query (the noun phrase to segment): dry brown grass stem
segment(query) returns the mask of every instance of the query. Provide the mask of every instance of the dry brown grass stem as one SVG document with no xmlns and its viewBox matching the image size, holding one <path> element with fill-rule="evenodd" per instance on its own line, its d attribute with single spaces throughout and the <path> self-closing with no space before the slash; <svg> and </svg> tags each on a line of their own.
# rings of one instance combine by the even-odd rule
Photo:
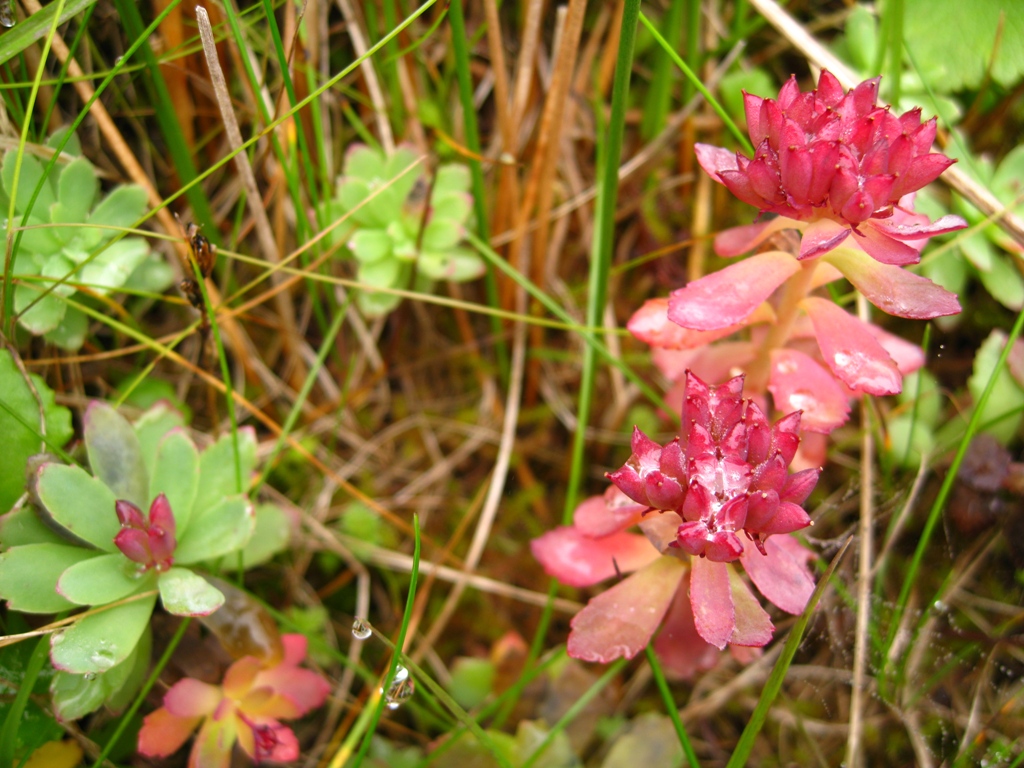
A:
<svg viewBox="0 0 1024 768">
<path fill-rule="evenodd" d="M 372 59 L 368 57 L 361 62 L 360 66 L 373 109 L 380 141 L 385 153 L 389 155 L 394 152 L 395 144 L 388 115 L 387 106 Z M 365 56 L 368 49 L 367 42 L 352 6 L 349 0 L 335 0 L 346 22 L 346 27 L 357 58 Z"/>
<path fill-rule="evenodd" d="M 278 246 L 254 173 L 247 154 L 242 147 L 244 143 L 217 53 L 215 39 L 207 10 L 201 6 L 196 6 L 197 22 L 212 85 L 223 123 L 228 146 L 232 151 L 235 165 L 246 191 L 246 199 L 260 245 L 267 261 L 275 263 L 280 260 Z M 295 321 L 296 315 L 290 294 L 283 289 L 275 293 L 274 298 L 285 347 L 289 354 L 288 367 L 291 375 L 300 381 L 305 375 L 305 364 L 297 350 L 299 335 Z M 273 271 L 270 279 L 276 284 L 282 281 L 283 276 Z"/>
<path fill-rule="evenodd" d="M 774 0 L 750 0 L 752 6 L 796 48 L 819 68 L 826 68 L 836 76 L 845 88 L 850 89 L 859 82 L 859 76 L 812 36 Z M 987 217 L 989 217 L 1019 244 L 1024 246 L 1024 221 L 1010 211 L 988 188 L 972 179 L 956 165 L 952 165 L 939 178 L 964 197 Z"/>
</svg>

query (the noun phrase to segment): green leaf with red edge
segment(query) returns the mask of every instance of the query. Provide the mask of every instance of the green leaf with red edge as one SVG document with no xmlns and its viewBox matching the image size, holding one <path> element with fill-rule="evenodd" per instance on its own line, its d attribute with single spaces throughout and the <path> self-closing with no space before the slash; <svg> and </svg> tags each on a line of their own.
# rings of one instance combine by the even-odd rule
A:
<svg viewBox="0 0 1024 768">
<path fill-rule="evenodd" d="M 63 597 L 79 605 L 103 606 L 154 586 L 152 573 L 139 570 L 139 566 L 119 552 L 94 557 L 71 566 L 64 571 L 57 583 L 57 590 Z"/>
<path fill-rule="evenodd" d="M 85 442 L 91 470 L 95 476 L 107 486 L 118 500 L 127 500 L 145 510 L 149 482 L 137 435 L 129 422 L 111 406 L 100 401 L 92 401 L 87 408 L 83 421 Z"/>
<path fill-rule="evenodd" d="M 54 613 L 76 607 L 73 603 L 61 596 L 55 588 L 61 574 L 68 568 L 76 564 L 96 557 L 100 553 L 79 547 L 65 544 L 40 543 L 16 547 L 0 555 L 0 597 L 6 600 L 10 609 L 30 613 Z"/>
<path fill-rule="evenodd" d="M 121 709 L 129 703 L 123 699 L 134 695 L 143 681 L 148 668 L 151 650 L 151 634 L 146 630 L 127 659 L 103 674 L 77 674 L 66 672 L 57 672 L 52 680 L 50 688 L 54 709 L 59 718 L 64 721 L 76 720 L 94 711 L 106 702 L 115 710 Z"/>
<path fill-rule="evenodd" d="M 179 532 L 187 529 L 193 510 L 198 490 L 200 474 L 199 470 L 200 462 L 199 453 L 194 444 L 183 429 L 175 429 L 164 436 L 159 444 L 147 501 L 151 503 L 161 493 L 165 494 L 169 503 Z"/>
<path fill-rule="evenodd" d="M 156 598 L 153 594 L 99 611 L 80 619 L 66 629 L 55 633 L 51 637 L 51 661 L 56 669 L 79 674 L 95 674 L 106 673 L 127 659 L 135 648 L 149 623 Z"/>
<path fill-rule="evenodd" d="M 205 616 L 214 612 L 224 603 L 225 597 L 221 592 L 200 576 L 185 568 L 173 567 L 159 576 L 158 585 L 163 606 L 171 614 L 181 616 Z"/>
<path fill-rule="evenodd" d="M 193 517 L 187 529 L 179 532 L 177 548 L 174 557 L 175 563 L 185 565 L 218 558 L 236 552 L 245 546 L 252 534 L 254 527 L 254 512 L 251 502 L 244 496 L 224 498 L 220 504 Z"/>
<path fill-rule="evenodd" d="M 192 515 L 199 516 L 205 510 L 217 505 L 227 496 L 247 492 L 256 460 L 256 443 L 255 432 L 250 428 L 240 428 L 237 433 L 237 472 L 236 469 L 235 442 L 231 434 L 225 434 L 212 445 L 204 450 L 200 456 L 200 478 Z M 237 485 L 240 476 L 241 488 Z"/>
<path fill-rule="evenodd" d="M 115 510 L 116 496 L 108 486 L 79 467 L 48 463 L 38 470 L 36 488 L 40 501 L 55 521 L 76 536 L 107 552 L 117 551 L 113 540 L 120 528 Z"/>
</svg>

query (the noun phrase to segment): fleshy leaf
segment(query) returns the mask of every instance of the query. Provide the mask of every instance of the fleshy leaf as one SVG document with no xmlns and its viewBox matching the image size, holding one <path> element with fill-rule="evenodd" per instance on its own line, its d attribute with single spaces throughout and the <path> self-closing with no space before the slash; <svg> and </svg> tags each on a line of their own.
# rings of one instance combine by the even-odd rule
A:
<svg viewBox="0 0 1024 768">
<path fill-rule="evenodd" d="M 669 301 L 668 317 L 672 321 L 686 328 L 706 331 L 726 328 L 742 322 L 783 283 L 801 268 L 794 257 L 780 250 L 755 255 L 690 283 L 683 288 L 672 292 Z"/>
<path fill-rule="evenodd" d="M 694 613 L 695 626 L 701 637 L 707 642 L 721 650 L 725 648 L 736 628 L 735 609 L 733 604 L 728 571 L 730 566 L 701 557 L 692 557 L 691 561 L 690 598 Z"/>
<path fill-rule="evenodd" d="M 116 498 L 110 488 L 79 467 L 49 463 L 38 469 L 37 492 L 42 503 L 55 521 L 79 538 L 107 552 L 117 551 L 113 540 L 120 528 L 115 512 Z"/>
<path fill-rule="evenodd" d="M 25 489 L 26 463 L 30 457 L 45 449 L 40 430 L 40 408 L 9 351 L 3 348 L 0 352 L 0 401 L 4 405 L 0 410 L 0 433 L 3 437 L 3 449 L 0 453 L 0 515 L 10 509 Z M 30 379 L 41 400 L 47 441 L 55 447 L 62 447 L 72 436 L 70 410 L 56 405 L 54 393 L 39 376 L 30 373 Z"/>
<path fill-rule="evenodd" d="M 99 401 L 92 401 L 86 410 L 84 418 L 84 435 L 90 466 L 94 475 L 108 487 L 117 499 L 127 500 L 140 507 L 147 507 L 148 478 L 141 454 L 141 448 L 137 436 L 130 423 L 113 408 L 107 404 Z"/>
<path fill-rule="evenodd" d="M 802 612 L 816 585 L 806 563 L 811 554 L 790 535 L 770 536 L 763 544 L 768 555 L 763 555 L 754 547 L 747 547 L 741 557 L 743 567 L 758 590 L 771 602 L 788 613 L 797 614 Z"/>
<path fill-rule="evenodd" d="M 834 266 L 874 305 L 890 315 L 915 319 L 928 319 L 960 313 L 961 308 L 956 296 L 929 280 L 900 267 L 879 263 L 862 251 L 845 248 L 826 255 L 824 259 Z"/>
<path fill-rule="evenodd" d="M 58 185 L 58 200 L 51 209 L 51 223 L 83 223 L 98 194 L 99 185 L 95 170 L 85 158 L 77 158 L 61 170 Z M 75 231 L 69 229 L 61 233 L 64 240 L 70 240 Z"/>
<path fill-rule="evenodd" d="M 184 422 L 182 414 L 165 402 L 159 402 L 144 413 L 134 422 L 133 426 L 139 441 L 143 461 L 148 477 L 154 477 L 155 471 L 157 450 L 162 439 L 172 428 L 183 426 Z"/>
<path fill-rule="evenodd" d="M 185 568 L 173 567 L 159 576 L 158 584 L 162 603 L 165 610 L 174 615 L 185 616 L 204 616 L 214 612 L 224 603 L 224 595 L 203 578 Z"/>
<path fill-rule="evenodd" d="M 236 461 L 234 441 L 231 434 L 225 434 L 212 445 L 204 450 L 200 456 L 200 479 L 194 507 L 194 514 L 198 515 L 220 503 L 226 496 L 247 492 L 256 459 L 256 441 L 254 429 L 248 427 L 238 429 L 238 455 L 237 459 L 239 471 L 236 476 Z M 241 488 L 235 480 L 240 475 Z"/>
<path fill-rule="evenodd" d="M 581 587 L 594 584 L 616 575 L 616 564 L 620 573 L 630 572 L 645 566 L 661 556 L 644 536 L 620 531 L 601 538 L 590 538 L 583 535 L 574 527 L 561 527 L 547 533 L 531 542 L 531 551 L 547 573 L 567 585 Z"/>
<path fill-rule="evenodd" d="M 685 328 L 674 322 L 670 321 L 668 316 L 669 298 L 658 298 L 646 301 L 642 307 L 634 313 L 627 324 L 627 328 L 637 339 L 656 347 L 677 350 L 699 349 L 731 334 L 744 327 L 748 321 L 712 331 L 701 331 Z"/>
<path fill-rule="evenodd" d="M 95 557 L 98 553 L 77 546 L 49 543 L 38 543 L 13 548 L 0 555 L 0 598 L 6 599 L 9 609 L 30 613 L 54 613 L 76 607 L 61 595 L 55 590 L 58 579 L 65 570 L 81 562 Z"/>
<path fill-rule="evenodd" d="M 590 497 L 579 504 L 573 514 L 573 525 L 582 535 L 592 538 L 607 536 L 639 522 L 646 507 L 632 501 L 616 487 L 612 486 L 603 495 Z"/>
<path fill-rule="evenodd" d="M 139 670 L 146 671 L 149 666 L 150 643 L 147 632 L 126 660 L 103 674 L 82 675 L 59 671 L 55 674 L 50 686 L 56 716 L 63 721 L 76 720 L 96 710 L 106 702 L 116 710 L 121 708 L 115 705 L 116 699 L 124 696 L 126 688 L 129 696 L 134 694 L 142 680 Z"/>
<path fill-rule="evenodd" d="M 179 534 L 178 546 L 175 553 L 175 562 L 182 565 L 188 565 L 199 561 L 210 560 L 239 550 L 248 542 L 254 527 L 254 515 L 252 505 L 246 497 L 237 496 L 224 499 L 221 503 L 197 516 L 193 516 L 187 529 Z"/>
<path fill-rule="evenodd" d="M 56 531 L 41 520 L 34 507 L 26 505 L 0 516 L 0 551 L 30 544 L 49 543 L 66 545 L 75 543 L 58 535 Z"/>
<path fill-rule="evenodd" d="M 291 524 L 287 514 L 278 506 L 271 504 L 261 504 L 256 507 L 253 532 L 242 552 L 242 568 L 245 570 L 264 563 L 287 548 L 291 532 Z M 237 558 L 229 558 L 222 564 L 225 570 L 237 570 Z"/>
<path fill-rule="evenodd" d="M 187 529 L 192 512 L 199 484 L 199 454 L 194 444 L 183 429 L 175 429 L 167 434 L 159 444 L 149 491 L 149 503 L 161 493 L 166 495 L 179 531 Z"/>
<path fill-rule="evenodd" d="M 681 588 L 677 591 L 664 621 L 663 628 L 655 640 L 654 648 L 667 674 L 673 677 L 684 679 L 692 677 L 695 672 L 711 669 L 718 660 L 719 650 L 704 640 L 696 630 L 688 589 Z"/>
<path fill-rule="evenodd" d="M 902 377 L 895 363 L 862 322 L 828 300 L 809 296 L 801 304 L 812 320 L 822 357 L 839 379 L 854 391 L 877 395 L 897 394 L 902 390 Z"/>
<path fill-rule="evenodd" d="M 138 570 L 137 565 L 119 554 L 105 554 L 82 561 L 66 569 L 57 582 L 57 591 L 70 601 L 79 605 L 89 605 L 98 606 L 114 602 L 144 589 L 152 588 L 152 580 L 146 572 Z"/>
<path fill-rule="evenodd" d="M 686 566 L 675 557 L 659 557 L 658 559 L 591 600 L 583 610 L 575 616 L 571 623 L 572 630 L 568 642 L 568 653 L 571 657 L 588 661 L 607 663 L 619 657 L 632 658 L 644 648 L 664 616 L 686 570 Z"/>
<path fill-rule="evenodd" d="M 51 637 L 51 660 L 57 669 L 80 674 L 98 674 L 107 672 L 125 660 L 133 651 L 149 622 L 156 598 L 155 594 L 98 611 L 81 619 L 66 629 L 55 633 Z"/>
<path fill-rule="evenodd" d="M 733 604 L 735 612 L 735 628 L 730 639 L 730 643 L 742 646 L 755 647 L 763 647 L 771 641 L 775 627 L 769 617 L 738 573 L 732 567 L 728 571 Z M 748 546 L 745 550 L 756 549 Z"/>
<path fill-rule="evenodd" d="M 802 411 L 801 428 L 810 431 L 828 433 L 845 423 L 849 416 L 850 409 L 846 394 L 833 377 L 815 361 L 803 353 L 790 349 L 772 350 L 770 380 L 768 388 L 772 395 L 776 409 L 783 412 Z"/>
</svg>

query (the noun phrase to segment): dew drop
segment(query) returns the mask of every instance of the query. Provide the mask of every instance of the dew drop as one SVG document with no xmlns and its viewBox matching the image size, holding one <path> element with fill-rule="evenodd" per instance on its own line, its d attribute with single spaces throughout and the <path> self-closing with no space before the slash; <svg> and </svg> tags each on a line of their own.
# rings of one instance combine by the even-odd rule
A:
<svg viewBox="0 0 1024 768">
<path fill-rule="evenodd" d="M 16 24 L 16 18 L 14 13 L 13 2 L 15 0 L 0 0 L 0 25 L 6 28 L 13 28 Z"/>
<path fill-rule="evenodd" d="M 63 631 L 51 634 L 51 647 L 54 647 L 62 643 L 65 638 L 65 635 Z"/>
<path fill-rule="evenodd" d="M 123 56 L 119 56 L 114 60 L 114 65 L 117 66 L 121 64 L 123 60 Z"/>
<path fill-rule="evenodd" d="M 355 618 L 352 625 L 352 635 L 358 640 L 367 640 L 372 634 L 372 628 L 366 620 L 361 618 Z"/>
<path fill-rule="evenodd" d="M 82 676 L 85 681 L 92 681 L 96 679 L 96 674 L 94 673 L 87 673 Z"/>
<path fill-rule="evenodd" d="M 115 665 L 115 655 L 113 651 L 105 648 L 100 648 L 91 653 L 90 660 L 100 671 L 105 671 L 111 668 Z"/>
<path fill-rule="evenodd" d="M 397 708 L 411 697 L 415 691 L 415 684 L 408 671 L 405 667 L 399 665 L 385 695 L 385 700 L 389 709 L 393 710 Z"/>
</svg>

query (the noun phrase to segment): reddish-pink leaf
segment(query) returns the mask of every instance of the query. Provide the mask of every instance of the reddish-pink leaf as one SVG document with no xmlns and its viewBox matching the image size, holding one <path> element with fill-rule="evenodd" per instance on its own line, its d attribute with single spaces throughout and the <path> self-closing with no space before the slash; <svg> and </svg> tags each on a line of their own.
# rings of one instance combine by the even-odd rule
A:
<svg viewBox="0 0 1024 768">
<path fill-rule="evenodd" d="M 688 679 L 697 672 L 712 668 L 718 660 L 719 650 L 702 639 L 697 632 L 687 587 L 681 586 L 677 590 L 663 624 L 663 628 L 655 639 L 654 648 L 667 675 L 676 679 Z"/>
<path fill-rule="evenodd" d="M 899 267 L 878 262 L 862 251 L 847 248 L 827 255 L 825 259 L 839 270 L 871 303 L 890 315 L 914 319 L 927 319 L 960 313 L 961 308 L 956 295 L 935 284 L 930 280 Z"/>
<path fill-rule="evenodd" d="M 673 292 L 670 297 L 668 315 L 670 320 L 684 327 L 699 330 L 723 329 L 742 322 L 784 282 L 801 268 L 793 256 L 779 250 L 755 255 L 693 282 Z"/>
<path fill-rule="evenodd" d="M 839 379 L 852 390 L 875 395 L 897 394 L 902 390 L 902 377 L 895 363 L 875 338 L 864 323 L 828 300 L 809 296 L 800 303 L 813 322 L 816 337 L 823 359 Z"/>
<path fill-rule="evenodd" d="M 830 219 L 818 219 L 807 226 L 802 235 L 799 258 L 803 260 L 820 256 L 834 249 L 844 241 L 851 233 L 850 228 Z"/>
<path fill-rule="evenodd" d="M 574 527 L 560 527 L 541 536 L 531 542 L 531 551 L 547 573 L 567 585 L 579 587 L 592 585 L 616 575 L 616 563 L 620 572 L 629 572 L 645 566 L 659 557 L 659 553 L 644 536 L 621 531 L 601 538 L 591 538 L 583 535 Z"/>
<path fill-rule="evenodd" d="M 713 331 L 701 331 L 685 328 L 669 320 L 668 316 L 669 298 L 658 298 L 647 301 L 628 321 L 627 328 L 637 339 L 656 347 L 677 350 L 699 349 L 742 328 L 745 324 L 740 324 Z"/>
<path fill-rule="evenodd" d="M 875 225 L 879 220 L 871 219 L 862 223 L 859 229 L 852 232 L 858 245 L 873 258 L 882 263 L 900 266 L 917 263 L 920 259 L 920 254 L 916 249 L 895 239 Z"/>
<path fill-rule="evenodd" d="M 799 222 L 782 217 L 778 217 L 769 221 L 731 228 L 723 231 L 716 236 L 714 242 L 715 252 L 720 256 L 727 258 L 738 256 L 752 250 L 773 234 L 784 229 L 791 229 L 800 226 Z"/>
<path fill-rule="evenodd" d="M 640 521 L 642 512 L 647 508 L 634 502 L 613 485 L 609 487 L 603 495 L 590 497 L 579 504 L 573 514 L 573 525 L 584 536 L 595 538 L 606 536 L 626 528 Z"/>
<path fill-rule="evenodd" d="M 720 147 L 698 143 L 694 147 L 698 162 L 704 171 L 716 181 L 720 181 L 718 174 L 724 171 L 734 171 L 739 169 L 735 153 Z"/>
<path fill-rule="evenodd" d="M 790 535 L 771 536 L 763 544 L 768 555 L 763 555 L 754 547 L 747 547 L 741 559 L 744 568 L 762 595 L 779 608 L 791 614 L 801 614 L 814 588 L 814 581 L 806 562 L 813 556 Z"/>
<path fill-rule="evenodd" d="M 731 638 L 735 629 L 735 609 L 733 604 L 727 564 L 702 558 L 694 557 L 691 561 L 690 599 L 693 606 L 695 625 L 700 636 L 709 643 L 723 650 Z"/>
<path fill-rule="evenodd" d="M 662 620 L 686 570 L 685 565 L 676 558 L 660 556 L 656 561 L 594 598 L 571 622 L 572 630 L 566 647 L 571 657 L 588 661 L 607 663 L 619 657 L 632 658 L 644 648 Z"/>
<path fill-rule="evenodd" d="M 771 352 L 771 370 L 768 388 L 772 395 L 776 409 L 785 412 L 796 410 L 802 411 L 801 424 L 804 430 L 828 433 L 845 423 L 849 415 L 849 406 L 846 394 L 833 376 L 807 355 L 792 349 L 778 349 Z"/>
<path fill-rule="evenodd" d="M 771 641 L 774 630 L 774 626 L 769 616 L 736 571 L 730 568 L 728 572 L 730 586 L 735 613 L 735 628 L 730 639 L 730 643 L 742 646 L 763 647 Z"/>
</svg>

